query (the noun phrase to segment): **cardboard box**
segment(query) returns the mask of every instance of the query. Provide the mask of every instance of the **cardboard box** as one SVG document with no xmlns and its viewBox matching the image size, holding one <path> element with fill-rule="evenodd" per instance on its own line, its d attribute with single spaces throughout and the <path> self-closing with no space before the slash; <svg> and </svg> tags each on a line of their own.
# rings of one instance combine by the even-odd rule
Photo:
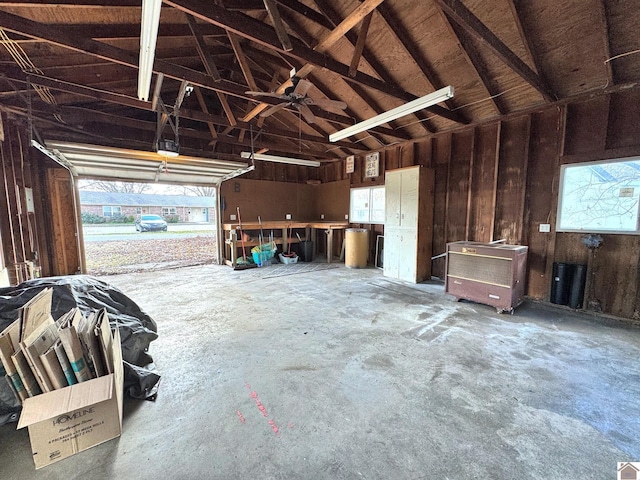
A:
<svg viewBox="0 0 640 480">
<path fill-rule="evenodd" d="M 99 444 L 120 436 L 122 429 L 123 395 L 123 374 L 121 344 L 119 331 L 115 329 L 112 346 L 114 373 L 26 399 L 17 428 L 28 427 L 34 461 L 36 469 L 43 467 Z"/>
</svg>

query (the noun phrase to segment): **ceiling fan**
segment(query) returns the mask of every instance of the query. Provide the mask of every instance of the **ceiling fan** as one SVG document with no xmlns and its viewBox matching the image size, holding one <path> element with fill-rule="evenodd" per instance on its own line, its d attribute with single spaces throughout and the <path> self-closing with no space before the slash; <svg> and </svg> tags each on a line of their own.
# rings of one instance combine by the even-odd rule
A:
<svg viewBox="0 0 640 480">
<path fill-rule="evenodd" d="M 263 111 L 259 116 L 266 117 L 291 105 L 298 110 L 307 123 L 314 123 L 316 117 L 308 106 L 313 105 L 326 110 L 329 109 L 336 109 L 343 110 L 348 106 L 345 102 L 321 98 L 311 98 L 306 94 L 312 86 L 312 82 L 292 75 L 291 80 L 293 85 L 286 88 L 283 94 L 268 92 L 247 91 L 246 93 L 255 96 L 262 96 L 280 99 L 282 102 Z"/>
</svg>

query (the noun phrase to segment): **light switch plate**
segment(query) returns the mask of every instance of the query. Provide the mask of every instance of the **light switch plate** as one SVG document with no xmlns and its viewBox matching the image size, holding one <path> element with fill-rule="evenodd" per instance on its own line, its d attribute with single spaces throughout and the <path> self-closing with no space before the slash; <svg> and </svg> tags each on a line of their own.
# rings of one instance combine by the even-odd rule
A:
<svg viewBox="0 0 640 480">
<path fill-rule="evenodd" d="M 236 219 L 236 215 L 234 214 L 230 214 L 230 220 L 235 221 Z"/>
<path fill-rule="evenodd" d="M 539 227 L 539 232 L 547 233 L 550 232 L 550 224 L 540 224 Z"/>
<path fill-rule="evenodd" d="M 345 220 L 348 220 L 349 219 L 349 215 L 347 214 L 345 214 Z"/>
<path fill-rule="evenodd" d="M 292 217 L 291 214 L 286 214 L 286 218 L 287 220 L 291 220 Z"/>
<path fill-rule="evenodd" d="M 320 217 L 322 219 L 326 218 L 325 217 L 324 214 L 321 214 Z"/>
</svg>

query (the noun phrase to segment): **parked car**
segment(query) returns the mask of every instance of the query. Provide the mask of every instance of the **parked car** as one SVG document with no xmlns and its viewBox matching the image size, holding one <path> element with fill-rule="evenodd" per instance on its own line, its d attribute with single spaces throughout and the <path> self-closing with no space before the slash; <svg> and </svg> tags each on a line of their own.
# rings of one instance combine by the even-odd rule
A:
<svg viewBox="0 0 640 480">
<path fill-rule="evenodd" d="M 138 232 L 152 231 L 156 230 L 161 231 L 167 231 L 167 223 L 161 216 L 157 215 L 142 215 L 135 221 L 135 227 Z"/>
</svg>

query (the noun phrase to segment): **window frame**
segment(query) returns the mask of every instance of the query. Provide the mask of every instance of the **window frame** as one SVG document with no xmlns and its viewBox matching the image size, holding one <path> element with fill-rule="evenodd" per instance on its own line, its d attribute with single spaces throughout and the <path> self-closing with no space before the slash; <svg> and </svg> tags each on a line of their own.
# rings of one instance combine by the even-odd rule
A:
<svg viewBox="0 0 640 480">
<path fill-rule="evenodd" d="M 356 187 L 350 189 L 350 199 L 349 220 L 351 223 L 372 224 L 378 224 L 383 225 L 385 221 L 384 212 L 385 214 L 385 208 L 384 195 L 386 192 L 384 185 L 374 185 L 376 186 L 364 187 Z M 363 191 L 368 191 L 368 200 L 364 207 L 358 208 L 357 211 L 368 209 L 364 218 L 359 215 L 354 214 L 358 205 L 354 205 L 354 192 L 360 192 Z M 381 206 L 376 202 L 374 200 L 376 191 L 382 191 L 383 193 Z M 382 213 L 380 218 L 374 218 L 374 212 L 381 210 Z"/>
<path fill-rule="evenodd" d="M 177 207 L 161 207 L 162 215 L 164 217 L 166 216 L 177 215 Z"/>
<path fill-rule="evenodd" d="M 556 216 L 556 226 L 555 231 L 559 233 L 592 233 L 622 235 L 640 235 L 640 168 L 638 169 L 637 180 L 632 178 L 633 189 L 631 197 L 637 199 L 634 208 L 636 211 L 636 225 L 634 230 L 629 229 L 605 228 L 576 228 L 572 225 L 567 225 L 563 220 L 563 215 L 566 215 L 564 205 L 566 201 L 564 193 L 568 187 L 567 182 L 567 170 L 576 169 L 581 167 L 588 168 L 596 166 L 609 165 L 617 163 L 621 164 L 631 162 L 636 162 L 640 165 L 640 157 L 626 157 L 619 158 L 577 163 L 570 163 L 561 165 L 560 168 L 557 209 Z M 629 187 L 619 186 L 620 189 Z"/>
<path fill-rule="evenodd" d="M 122 208 L 121 206 L 111 205 L 103 205 L 102 208 L 102 216 L 106 218 L 122 217 Z M 106 213 L 106 209 L 109 209 L 109 214 Z M 117 210 L 117 214 L 114 214 L 114 210 Z"/>
</svg>

